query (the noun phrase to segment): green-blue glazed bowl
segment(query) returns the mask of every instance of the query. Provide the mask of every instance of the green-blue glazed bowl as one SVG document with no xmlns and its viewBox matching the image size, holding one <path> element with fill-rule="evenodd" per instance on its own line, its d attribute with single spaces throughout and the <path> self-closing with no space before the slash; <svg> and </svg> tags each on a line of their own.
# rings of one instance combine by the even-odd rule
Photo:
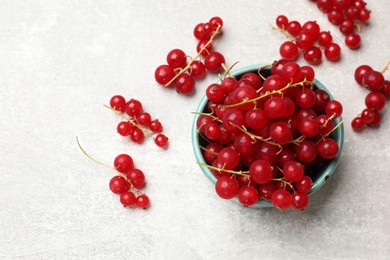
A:
<svg viewBox="0 0 390 260">
<path fill-rule="evenodd" d="M 332 132 L 331 137 L 339 144 L 339 152 L 336 158 L 328 161 L 320 167 L 311 167 L 310 170 L 312 171 L 311 175 L 313 182 L 312 190 L 308 194 L 309 196 L 315 192 L 323 186 L 327 180 L 335 171 L 340 159 L 344 140 L 344 127 L 342 123 L 336 130 Z M 200 146 L 204 140 L 202 138 L 198 133 L 196 123 L 199 117 L 199 114 L 195 114 L 192 129 L 192 143 L 193 149 L 197 162 L 206 164 L 205 160 L 204 160 Z M 242 75 L 248 72 L 252 72 L 257 73 L 258 69 L 265 66 L 262 64 L 255 64 L 238 69 L 232 72 L 232 76 L 238 78 Z M 217 179 L 208 167 L 200 165 L 201 169 L 208 179 L 214 184 L 216 183 Z M 251 207 L 253 208 L 272 207 L 272 205 L 270 201 L 261 200 Z M 201 100 L 196 111 L 199 112 L 203 112 L 207 104 L 208 100 L 205 95 Z M 332 100 L 334 99 L 332 95 L 324 85 L 315 78 L 315 87 L 326 91 Z M 336 125 L 342 121 L 341 117 L 334 120 L 334 124 Z M 237 198 L 233 199 L 238 202 Z"/>
</svg>

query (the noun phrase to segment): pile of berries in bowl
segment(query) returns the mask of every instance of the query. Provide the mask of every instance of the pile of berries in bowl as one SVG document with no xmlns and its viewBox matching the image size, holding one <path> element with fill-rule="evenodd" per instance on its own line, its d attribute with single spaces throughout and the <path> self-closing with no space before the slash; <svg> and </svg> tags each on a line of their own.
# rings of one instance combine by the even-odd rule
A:
<svg viewBox="0 0 390 260">
<path fill-rule="evenodd" d="M 342 106 L 316 78 L 314 70 L 308 66 L 300 66 L 296 63 L 281 59 L 270 65 L 252 65 L 227 74 L 223 80 L 208 87 L 205 96 L 201 101 L 195 114 L 192 132 L 193 149 L 198 163 L 204 173 L 215 185 L 216 194 L 224 199 L 237 198 L 242 205 L 249 207 L 274 207 L 284 210 L 291 207 L 300 211 L 307 207 L 310 195 L 320 188 L 337 167 L 343 144 Z"/>
</svg>

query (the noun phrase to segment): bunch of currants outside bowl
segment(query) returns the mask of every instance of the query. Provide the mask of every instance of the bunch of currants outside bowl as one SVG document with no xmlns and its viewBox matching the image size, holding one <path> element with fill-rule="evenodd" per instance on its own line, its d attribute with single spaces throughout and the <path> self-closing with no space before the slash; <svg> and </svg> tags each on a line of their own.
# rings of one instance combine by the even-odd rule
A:
<svg viewBox="0 0 390 260">
<path fill-rule="evenodd" d="M 273 207 L 283 210 L 291 207 L 297 210 L 304 210 L 309 202 L 309 196 L 323 186 L 328 178 L 335 170 L 339 161 L 343 143 L 344 133 L 342 117 L 342 105 L 332 97 L 331 93 L 316 79 L 314 70 L 309 66 L 303 66 L 282 59 L 270 65 L 256 64 L 239 69 L 231 73 L 227 72 L 222 81 L 210 85 L 206 91 L 206 95 L 201 101 L 195 114 L 192 131 L 193 149 L 198 163 L 203 172 L 215 185 L 216 194 L 223 199 L 237 199 L 243 205 L 249 207 Z"/>
</svg>

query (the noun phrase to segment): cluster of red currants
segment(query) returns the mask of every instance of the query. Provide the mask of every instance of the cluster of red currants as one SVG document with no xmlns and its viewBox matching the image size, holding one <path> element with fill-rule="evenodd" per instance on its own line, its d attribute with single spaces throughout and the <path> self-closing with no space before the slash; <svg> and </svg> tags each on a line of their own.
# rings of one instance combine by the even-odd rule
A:
<svg viewBox="0 0 390 260">
<path fill-rule="evenodd" d="M 373 70 L 370 66 L 366 65 L 362 65 L 358 67 L 355 71 L 355 79 L 358 84 L 370 90 L 370 93 L 366 96 L 365 101 L 366 108 L 356 117 L 352 120 L 351 125 L 354 131 L 358 131 L 362 130 L 366 125 L 371 126 L 379 126 L 381 122 L 381 116 L 380 112 L 385 106 L 386 98 L 390 98 L 390 81 L 384 79 L 383 73 L 389 68 L 390 62 L 389 62 L 382 71 Z"/>
<path fill-rule="evenodd" d="M 341 116 L 342 106 L 338 101 L 332 100 L 327 92 L 316 88 L 314 81 L 315 71 L 309 66 L 300 66 L 296 63 L 285 60 L 274 61 L 271 67 L 260 68 L 258 73 L 253 72 L 245 73 L 238 79 L 230 76 L 224 78 L 220 84 L 213 84 L 208 87 L 206 94 L 209 100 L 208 104 L 197 120 L 197 126 L 200 136 L 201 147 L 206 164 L 198 163 L 209 168 L 218 179 L 215 186 L 217 194 L 224 199 L 233 199 L 236 195 L 243 206 L 252 206 L 259 200 L 270 200 L 275 207 L 281 209 L 286 209 L 290 207 L 300 210 L 304 209 L 308 203 L 307 193 L 312 189 L 312 180 L 309 168 L 313 165 L 318 165 L 337 156 L 339 150 L 338 143 L 333 139 L 331 133 L 341 124 L 335 125 L 333 120 Z"/>
<path fill-rule="evenodd" d="M 146 136 L 150 136 L 154 134 L 157 134 L 154 139 L 157 146 L 164 149 L 168 147 L 168 138 L 162 133 L 163 129 L 162 125 L 158 119 L 153 120 L 150 114 L 143 111 L 143 107 L 141 102 L 135 99 L 130 99 L 127 103 L 124 97 L 119 95 L 116 95 L 111 98 L 110 103 L 111 109 L 117 113 L 122 116 L 122 120 L 117 127 L 117 131 L 120 135 L 125 137 L 129 136 L 132 141 L 136 143 L 142 143 Z M 125 112 L 129 117 L 124 116 Z"/>
<path fill-rule="evenodd" d="M 161 65 L 155 69 L 155 80 L 161 85 L 168 87 L 175 87 L 177 92 L 181 94 L 190 95 L 194 93 L 195 89 L 195 79 L 201 79 L 205 77 L 207 71 L 214 73 L 217 73 L 225 62 L 224 56 L 220 53 L 213 50 L 213 46 L 214 38 L 222 31 L 223 21 L 220 17 L 214 17 L 205 23 L 199 23 L 194 29 L 194 37 L 199 40 L 196 48 L 197 54 L 193 59 L 192 56 L 187 64 L 187 55 L 180 49 L 174 49 L 167 54 L 167 61 L 168 65 Z"/>
<path fill-rule="evenodd" d="M 114 166 L 107 165 L 95 159 L 88 154 L 82 147 L 79 142 L 78 138 L 76 138 L 77 143 L 81 151 L 89 158 L 95 162 L 99 164 L 117 171 L 118 175 L 115 176 L 110 180 L 109 185 L 110 190 L 115 194 L 120 195 L 120 200 L 121 204 L 125 207 L 131 207 L 148 208 L 150 204 L 149 197 L 145 194 L 139 190 L 145 186 L 145 175 L 141 170 L 134 168 L 134 163 L 132 157 L 126 154 L 121 154 L 117 156 L 114 160 Z"/>
<path fill-rule="evenodd" d="M 366 2 L 363 0 L 310 0 L 316 2 L 317 6 L 322 12 L 326 13 L 329 21 L 334 25 L 339 26 L 340 31 L 345 35 L 345 43 L 348 47 L 352 49 L 356 49 L 360 47 L 361 41 L 361 37 L 356 31 L 360 32 L 360 24 L 369 22 L 370 16 L 370 11 L 366 7 Z"/>
<path fill-rule="evenodd" d="M 303 53 L 303 57 L 309 64 L 316 65 L 320 64 L 322 61 L 322 53 L 321 48 L 324 48 L 324 56 L 330 61 L 336 61 L 340 59 L 341 51 L 340 46 L 333 42 L 333 38 L 330 32 L 320 30 L 320 26 L 314 21 L 307 21 L 302 25 L 297 21 L 289 21 L 287 17 L 283 15 L 279 15 L 276 19 L 276 24 L 279 29 L 278 30 L 284 33 L 290 40 L 283 43 L 280 47 L 279 51 L 282 58 L 292 61 L 296 61 L 300 54 L 300 49 Z"/>
</svg>

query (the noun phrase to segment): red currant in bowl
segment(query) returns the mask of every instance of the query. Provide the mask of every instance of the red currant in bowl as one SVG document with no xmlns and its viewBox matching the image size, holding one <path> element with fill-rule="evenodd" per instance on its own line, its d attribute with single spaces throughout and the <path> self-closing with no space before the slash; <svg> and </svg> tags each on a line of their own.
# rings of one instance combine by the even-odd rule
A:
<svg viewBox="0 0 390 260">
<path fill-rule="evenodd" d="M 317 80 L 309 81 L 303 76 L 296 80 L 290 80 L 290 74 L 284 85 L 269 91 L 260 89 L 252 89 L 248 87 L 238 95 L 236 91 L 224 91 L 224 98 L 219 97 L 212 102 L 215 109 L 211 110 L 208 105 L 211 101 L 205 95 L 201 100 L 195 113 L 192 130 L 192 143 L 195 156 L 201 169 L 206 176 L 215 186 L 218 195 L 223 199 L 232 199 L 247 207 L 257 208 L 274 207 L 283 210 L 289 208 L 300 210 L 306 207 L 309 196 L 322 187 L 335 170 L 339 162 L 344 140 L 344 130 L 341 116 L 327 115 L 326 105 L 334 99 L 330 92 Z M 245 78 L 245 74 L 262 74 L 259 78 L 265 87 L 264 80 L 273 75 L 284 77 L 269 66 L 255 64 L 234 71 L 230 73 L 238 82 Z M 213 135 L 211 140 L 203 130 L 210 128 L 217 130 L 218 135 Z M 323 96 L 313 95 L 319 91 L 327 93 L 327 99 L 317 100 Z M 274 106 L 269 104 L 280 100 L 283 101 Z M 219 149 L 209 149 L 211 143 Z M 297 74 L 300 74 L 300 66 L 297 66 Z M 225 113 L 217 112 L 221 110 Z M 322 105 L 318 106 L 319 101 Z"/>
</svg>

